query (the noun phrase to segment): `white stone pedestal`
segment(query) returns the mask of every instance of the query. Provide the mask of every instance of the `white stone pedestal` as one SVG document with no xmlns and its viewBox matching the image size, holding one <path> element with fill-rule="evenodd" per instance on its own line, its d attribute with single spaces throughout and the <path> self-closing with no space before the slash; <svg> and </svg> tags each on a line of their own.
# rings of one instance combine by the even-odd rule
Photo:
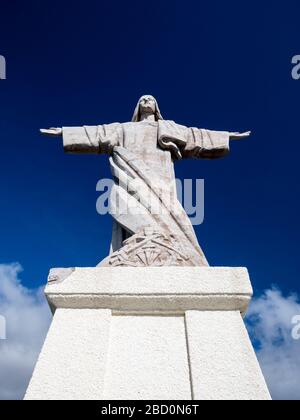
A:
<svg viewBox="0 0 300 420">
<path fill-rule="evenodd" d="M 143 268 L 77 268 L 73 270 L 51 270 L 45 293 L 54 312 L 54 318 L 27 392 L 25 399 L 83 399 L 98 400 L 109 399 L 228 400 L 269 400 L 270 396 L 241 316 L 246 310 L 253 294 L 247 270 L 242 268 L 162 267 Z"/>
</svg>

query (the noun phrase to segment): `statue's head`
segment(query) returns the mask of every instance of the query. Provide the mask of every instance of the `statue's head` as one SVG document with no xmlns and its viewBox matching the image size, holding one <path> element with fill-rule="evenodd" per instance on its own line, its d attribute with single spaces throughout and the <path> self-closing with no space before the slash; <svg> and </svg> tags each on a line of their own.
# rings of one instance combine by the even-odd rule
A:
<svg viewBox="0 0 300 420">
<path fill-rule="evenodd" d="M 145 95 L 140 98 L 136 107 L 134 113 L 132 120 L 132 122 L 139 122 L 141 119 L 141 115 L 146 114 L 155 115 L 155 121 L 162 120 L 163 118 L 160 112 L 158 104 L 156 100 L 153 96 L 149 95 Z"/>
</svg>

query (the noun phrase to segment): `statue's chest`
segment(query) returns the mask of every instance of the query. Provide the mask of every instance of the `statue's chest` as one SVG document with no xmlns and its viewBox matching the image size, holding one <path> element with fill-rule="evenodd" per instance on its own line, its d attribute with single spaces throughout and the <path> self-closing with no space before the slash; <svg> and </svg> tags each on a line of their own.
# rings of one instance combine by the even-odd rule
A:
<svg viewBox="0 0 300 420">
<path fill-rule="evenodd" d="M 157 153 L 158 149 L 157 143 L 158 135 L 158 124 L 155 122 L 141 122 L 139 123 L 134 123 L 124 124 L 124 147 L 127 149 L 140 155 L 152 153 Z"/>
<path fill-rule="evenodd" d="M 143 160 L 148 167 L 153 171 L 153 175 L 156 175 L 162 183 L 169 184 L 174 182 L 174 170 L 172 158 L 170 152 L 166 150 L 162 150 L 158 145 L 158 122 L 140 122 L 138 123 L 128 123 L 123 125 L 123 147 L 130 151 Z"/>
</svg>

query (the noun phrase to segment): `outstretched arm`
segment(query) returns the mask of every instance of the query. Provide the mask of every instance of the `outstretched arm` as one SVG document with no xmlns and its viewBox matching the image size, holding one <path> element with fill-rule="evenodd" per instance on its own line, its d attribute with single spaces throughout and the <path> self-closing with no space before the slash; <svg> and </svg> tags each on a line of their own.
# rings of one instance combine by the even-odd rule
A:
<svg viewBox="0 0 300 420">
<path fill-rule="evenodd" d="M 100 147 L 98 135 L 98 127 L 69 127 L 63 128 L 57 127 L 59 128 L 42 129 L 40 130 L 42 134 L 53 137 L 63 136 L 63 143 L 65 152 L 70 153 L 100 153 Z"/>
<path fill-rule="evenodd" d="M 111 153 L 114 147 L 121 144 L 122 136 L 122 129 L 121 125 L 117 123 L 118 124 L 113 124 L 98 126 L 69 127 L 57 128 L 41 129 L 40 132 L 44 135 L 55 137 L 63 136 L 63 143 L 65 152 L 72 153 Z"/>
<path fill-rule="evenodd" d="M 222 157 L 229 153 L 229 146 L 230 140 L 238 140 L 246 138 L 252 133 L 250 131 L 244 132 L 215 131 L 183 126 L 171 121 L 161 120 L 159 122 L 158 135 L 158 143 L 161 148 L 165 150 L 170 150 L 174 159 L 189 158 L 205 158 L 212 159 Z"/>
<path fill-rule="evenodd" d="M 249 137 L 251 133 L 250 131 L 244 132 L 243 133 L 237 132 L 216 131 L 194 128 L 188 128 L 187 144 L 183 152 L 183 157 L 192 158 L 198 158 L 213 159 L 220 158 L 225 156 L 229 153 L 230 145 L 230 140 L 241 140 Z"/>
</svg>

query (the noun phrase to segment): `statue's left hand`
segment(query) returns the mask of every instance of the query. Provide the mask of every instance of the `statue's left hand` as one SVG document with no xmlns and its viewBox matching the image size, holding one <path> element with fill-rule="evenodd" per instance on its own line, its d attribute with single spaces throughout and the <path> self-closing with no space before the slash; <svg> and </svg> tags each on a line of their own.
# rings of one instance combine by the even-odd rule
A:
<svg viewBox="0 0 300 420">
<path fill-rule="evenodd" d="M 251 135 L 251 131 L 248 131 L 243 133 L 235 132 L 231 132 L 229 133 L 230 139 L 231 140 L 238 140 L 249 137 Z"/>
</svg>

